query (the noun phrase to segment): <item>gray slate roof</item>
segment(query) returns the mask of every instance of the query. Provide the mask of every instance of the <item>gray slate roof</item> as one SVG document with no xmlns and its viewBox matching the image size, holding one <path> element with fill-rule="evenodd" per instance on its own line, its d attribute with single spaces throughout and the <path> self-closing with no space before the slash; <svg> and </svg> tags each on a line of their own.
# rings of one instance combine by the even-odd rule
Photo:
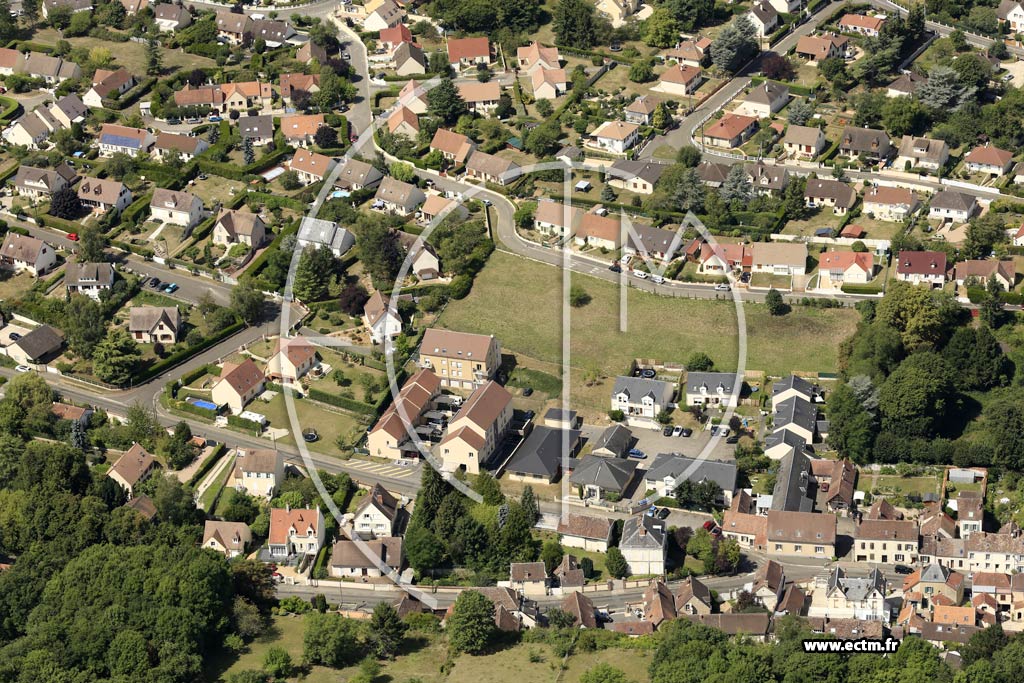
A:
<svg viewBox="0 0 1024 683">
<path fill-rule="evenodd" d="M 814 503 L 814 487 L 812 483 L 811 460 L 802 450 L 796 450 L 783 457 L 780 463 L 773 492 L 771 509 L 792 512 L 812 512 Z"/>
<path fill-rule="evenodd" d="M 627 427 L 618 424 L 614 424 L 605 429 L 598 438 L 594 441 L 592 451 L 602 450 L 606 450 L 618 457 L 624 457 L 633 442 L 633 436 L 631 431 Z"/>
<path fill-rule="evenodd" d="M 537 425 L 520 445 L 506 467 L 509 472 L 544 476 L 550 478 L 555 476 L 561 467 L 563 451 L 563 434 L 568 431 L 569 453 L 570 457 L 575 451 L 580 437 L 580 430 L 563 430 Z"/>
<path fill-rule="evenodd" d="M 809 430 L 812 434 L 815 430 L 817 415 L 817 409 L 814 404 L 798 396 L 793 396 L 779 403 L 775 412 L 774 421 L 776 431 L 788 426 L 793 425 Z"/>
<path fill-rule="evenodd" d="M 707 480 L 714 481 L 725 492 L 730 493 L 736 489 L 737 469 L 735 461 L 721 461 L 717 460 L 695 459 L 676 453 L 658 453 L 648 470 L 645 477 L 648 482 L 660 481 L 668 476 L 680 482 L 685 472 L 685 479 L 697 483 Z"/>
<path fill-rule="evenodd" d="M 720 386 L 726 396 L 731 396 L 735 387 L 736 379 L 736 373 L 716 372 L 689 372 L 687 376 L 686 394 L 700 394 L 703 386 L 708 393 L 716 393 Z"/>
<path fill-rule="evenodd" d="M 25 354 L 29 359 L 36 361 L 60 349 L 63 343 L 63 337 L 53 328 L 48 325 L 41 325 L 23 336 L 20 340 L 14 342 Z"/>
<path fill-rule="evenodd" d="M 886 584 L 884 577 L 877 569 L 872 569 L 867 577 L 849 577 L 841 567 L 836 567 L 829 576 L 828 583 L 828 591 L 838 588 L 845 596 L 848 601 L 858 602 L 866 600 L 874 590 L 884 596 Z"/>
<path fill-rule="evenodd" d="M 611 458 L 591 455 L 580 460 L 570 478 L 570 482 L 575 485 L 591 485 L 600 487 L 602 490 L 622 493 L 632 479 L 638 463 L 634 460 Z"/>
<path fill-rule="evenodd" d="M 624 392 L 632 403 L 638 403 L 644 396 L 651 396 L 655 402 L 662 405 L 668 403 L 672 396 L 674 390 L 670 383 L 658 380 L 627 376 L 618 376 L 615 380 L 612 397 Z"/>
<path fill-rule="evenodd" d="M 780 430 L 770 434 L 765 437 L 765 448 L 770 449 L 782 444 L 789 446 L 793 451 L 804 451 L 806 448 L 806 442 L 804 438 L 789 430 Z"/>
<path fill-rule="evenodd" d="M 803 378 L 793 375 L 791 375 L 778 381 L 774 382 L 772 391 L 773 397 L 791 389 L 795 390 L 806 396 L 813 396 L 818 394 L 814 384 Z"/>
<path fill-rule="evenodd" d="M 624 523 L 621 538 L 619 544 L 619 548 L 636 549 L 659 549 L 665 547 L 666 533 L 665 522 L 645 514 L 629 518 Z M 640 532 L 642 528 L 645 533 Z"/>
</svg>

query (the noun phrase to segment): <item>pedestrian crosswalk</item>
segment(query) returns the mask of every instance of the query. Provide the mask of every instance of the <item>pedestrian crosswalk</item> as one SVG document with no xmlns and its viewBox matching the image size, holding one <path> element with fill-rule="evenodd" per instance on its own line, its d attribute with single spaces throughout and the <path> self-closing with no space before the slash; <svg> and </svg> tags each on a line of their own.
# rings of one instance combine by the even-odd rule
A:
<svg viewBox="0 0 1024 683">
<path fill-rule="evenodd" d="M 418 474 L 419 470 L 418 467 L 410 466 L 403 466 L 386 463 L 378 463 L 353 459 L 346 462 L 346 468 L 350 468 L 366 472 L 368 474 L 380 477 L 399 478 L 407 478 Z"/>
</svg>

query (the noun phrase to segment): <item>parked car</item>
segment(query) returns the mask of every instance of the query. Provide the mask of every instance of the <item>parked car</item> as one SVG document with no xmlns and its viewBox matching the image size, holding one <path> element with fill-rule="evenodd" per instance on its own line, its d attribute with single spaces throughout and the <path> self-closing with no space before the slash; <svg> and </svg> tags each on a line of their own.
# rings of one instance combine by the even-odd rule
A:
<svg viewBox="0 0 1024 683">
<path fill-rule="evenodd" d="M 161 285 L 161 279 L 154 277 L 148 281 L 148 287 L 156 289 Z"/>
<path fill-rule="evenodd" d="M 621 267 L 617 264 L 619 263 L 614 263 L 608 267 L 611 272 L 617 273 L 621 273 Z"/>
<path fill-rule="evenodd" d="M 705 530 L 711 531 L 716 525 L 716 524 L 714 520 L 707 520 L 702 525 Z"/>
<path fill-rule="evenodd" d="M 689 428 L 682 428 L 681 432 L 679 436 L 687 438 L 692 436 L 693 432 L 693 430 Z"/>
<path fill-rule="evenodd" d="M 530 387 L 526 387 L 525 389 L 524 387 L 522 394 L 524 397 L 528 397 L 532 395 L 534 390 Z"/>
<path fill-rule="evenodd" d="M 646 454 L 638 448 L 632 448 L 628 453 L 628 457 L 636 459 L 646 459 Z"/>
<path fill-rule="evenodd" d="M 651 506 L 646 512 L 647 516 L 649 516 L 653 517 L 657 515 L 660 509 L 655 506 Z"/>
<path fill-rule="evenodd" d="M 902 575 L 908 575 L 913 573 L 914 569 L 906 565 L 895 565 L 894 569 L 895 573 Z"/>
<path fill-rule="evenodd" d="M 721 283 L 722 284 L 718 284 L 714 287 L 715 291 L 730 291 L 731 289 L 730 285 L 729 284 Z"/>
<path fill-rule="evenodd" d="M 739 439 L 740 438 L 738 434 L 733 434 L 735 435 L 730 436 L 726 439 L 726 443 L 729 444 L 734 444 L 738 443 Z"/>
<path fill-rule="evenodd" d="M 20 340 L 22 336 L 19 333 L 13 332 L 9 334 L 9 339 L 13 342 Z"/>
<path fill-rule="evenodd" d="M 163 289 L 163 291 L 170 294 L 176 292 L 180 287 L 175 283 L 168 283 Z"/>
<path fill-rule="evenodd" d="M 220 122 L 223 120 L 221 116 L 215 115 L 211 115 L 207 118 L 209 122 Z"/>
<path fill-rule="evenodd" d="M 680 437 L 684 428 L 680 425 L 676 425 L 671 432 L 671 436 L 676 437 Z M 666 434 L 667 437 L 670 434 Z"/>
<path fill-rule="evenodd" d="M 633 275 L 639 279 L 647 279 L 649 275 L 646 271 L 637 270 L 633 270 Z"/>
<path fill-rule="evenodd" d="M 670 508 L 665 507 L 660 510 L 657 516 L 661 521 L 667 519 L 671 512 Z"/>
<path fill-rule="evenodd" d="M 663 436 L 672 436 L 674 433 L 673 427 L 671 426 L 666 426 L 663 430 Z"/>
<path fill-rule="evenodd" d="M 23 373 L 31 371 L 31 368 L 25 365 L 17 365 L 15 369 L 17 371 L 15 372 Z"/>
<path fill-rule="evenodd" d="M 656 284 L 664 284 L 665 281 L 663 276 L 655 274 L 657 275 L 651 275 L 651 280 Z"/>
<path fill-rule="evenodd" d="M 79 235 L 76 233 L 68 233 L 67 238 L 71 241 L 75 242 L 79 241 Z"/>
</svg>

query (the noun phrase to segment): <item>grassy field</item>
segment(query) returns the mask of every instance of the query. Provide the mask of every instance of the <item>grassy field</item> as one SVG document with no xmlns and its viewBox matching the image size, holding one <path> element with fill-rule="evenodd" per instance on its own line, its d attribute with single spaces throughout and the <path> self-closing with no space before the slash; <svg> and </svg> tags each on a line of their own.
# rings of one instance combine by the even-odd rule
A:
<svg viewBox="0 0 1024 683">
<path fill-rule="evenodd" d="M 941 483 L 941 475 L 913 477 L 901 477 L 897 475 L 879 475 L 875 478 L 866 473 L 858 477 L 857 489 L 868 492 L 877 489 L 882 493 L 900 493 L 905 495 L 912 494 L 938 493 Z"/>
<path fill-rule="evenodd" d="M 571 311 L 570 366 L 584 374 L 595 371 L 612 377 L 626 371 L 634 357 L 684 362 L 693 351 L 707 352 L 722 371 L 736 368 L 738 348 L 736 314 L 732 302 L 661 297 L 631 289 L 628 294 L 628 332 L 619 332 L 619 292 L 616 284 L 579 275 L 578 281 L 592 298 L 591 303 Z M 498 252 L 494 253 L 467 299 L 451 302 L 438 322 L 444 328 L 497 335 L 505 350 L 540 362 L 527 364 L 558 376 L 562 358 L 561 273 L 554 268 Z M 748 346 L 747 368 L 782 376 L 794 370 L 832 372 L 836 369 L 838 342 L 853 332 L 858 315 L 850 309 L 821 310 L 797 307 L 787 316 L 771 317 L 762 305 L 745 305 Z"/>
<path fill-rule="evenodd" d="M 327 410 L 308 400 L 296 399 L 294 402 L 297 416 L 301 428 L 311 427 L 317 430 L 320 438 L 315 447 L 319 451 L 332 454 L 341 454 L 336 442 L 338 436 L 351 434 L 352 430 L 366 428 L 354 416 L 344 413 Z M 269 402 L 256 401 L 249 406 L 250 410 L 263 414 L 269 421 L 271 427 L 289 429 L 288 436 L 280 440 L 283 444 L 294 445 L 295 441 L 283 394 L 279 394 Z"/>
<path fill-rule="evenodd" d="M 491 683 L 549 683 L 578 681 L 583 672 L 600 663 L 608 663 L 624 671 L 630 681 L 645 681 L 652 653 L 641 650 L 611 649 L 573 654 L 564 662 L 565 672 L 561 671 L 562 661 L 547 644 L 519 644 L 484 655 L 474 656 L 464 655 L 457 657 L 453 668 L 447 676 L 441 671 L 447 652 L 443 636 L 410 634 L 403 652 L 393 661 L 383 662 L 383 669 L 375 682 L 406 683 L 417 681 L 424 683 L 474 683 L 485 680 Z M 297 664 L 302 660 L 302 642 L 305 618 L 297 616 L 274 616 L 271 628 L 265 635 L 250 643 L 246 651 L 238 655 L 229 653 L 207 660 L 206 679 L 211 683 L 227 680 L 229 676 L 246 669 L 261 669 L 266 651 L 275 646 L 285 649 Z M 289 681 L 303 680 L 307 683 L 323 683 L 349 680 L 358 673 L 358 666 L 335 670 L 314 666 L 303 678 L 293 677 Z"/>
<path fill-rule="evenodd" d="M 102 47 L 109 49 L 113 55 L 115 64 L 124 67 L 132 73 L 138 75 L 146 73 L 146 46 L 141 43 L 130 42 L 116 43 L 94 37 L 75 37 L 67 40 L 75 47 L 83 47 L 87 49 Z M 162 62 L 165 72 L 175 71 L 179 68 L 202 68 L 215 66 L 214 60 L 175 50 L 161 49 Z M 53 46 L 61 37 L 55 29 L 43 28 L 34 33 L 32 41 Z"/>
</svg>

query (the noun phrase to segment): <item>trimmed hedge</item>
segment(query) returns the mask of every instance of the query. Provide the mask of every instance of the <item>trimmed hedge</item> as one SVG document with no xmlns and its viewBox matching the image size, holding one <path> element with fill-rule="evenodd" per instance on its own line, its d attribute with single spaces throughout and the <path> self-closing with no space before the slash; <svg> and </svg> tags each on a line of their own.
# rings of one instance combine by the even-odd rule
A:
<svg viewBox="0 0 1024 683">
<path fill-rule="evenodd" d="M 853 294 L 881 294 L 883 290 L 883 285 L 867 284 L 844 283 L 841 289 L 844 293 Z"/>
<path fill-rule="evenodd" d="M 216 417 L 217 413 L 195 405 L 186 401 L 182 400 L 173 402 L 173 407 L 178 410 L 199 416 L 211 421 Z"/>
<path fill-rule="evenodd" d="M 223 443 L 219 443 L 204 461 L 189 480 L 187 485 L 193 486 L 209 473 L 213 466 L 225 452 L 226 448 Z"/>
<path fill-rule="evenodd" d="M 105 108 L 115 111 L 121 111 L 136 103 L 142 96 L 149 92 L 158 81 L 158 77 L 151 77 L 144 80 L 132 88 L 115 100 L 107 98 L 102 99 L 102 103 Z"/>
<path fill-rule="evenodd" d="M 248 431 L 252 431 L 258 433 L 262 432 L 262 425 L 251 420 L 248 420 L 237 415 L 228 415 L 227 418 L 228 425 L 234 427 Z"/>
<path fill-rule="evenodd" d="M 372 405 L 344 397 L 331 394 L 315 388 L 309 388 L 306 395 L 312 400 L 324 403 L 357 413 L 369 416 L 373 416 L 377 413 L 377 409 Z"/>
<path fill-rule="evenodd" d="M 0 120 L 6 121 L 12 121 L 18 117 L 23 110 L 21 103 L 11 98 L 5 97 L 0 97 L 0 103 L 3 107 L 3 109 L 0 113 Z"/>
<path fill-rule="evenodd" d="M 134 378 L 134 382 L 140 384 L 153 378 L 172 368 L 191 357 L 215 345 L 245 328 L 247 326 L 242 322 L 236 322 L 213 336 L 207 338 L 199 345 L 185 349 L 172 354 L 167 358 L 151 366 L 138 376 Z"/>
<path fill-rule="evenodd" d="M 181 376 L 180 385 L 183 387 L 188 385 L 206 374 L 213 374 L 215 367 L 209 364 L 197 367 Z"/>
</svg>

